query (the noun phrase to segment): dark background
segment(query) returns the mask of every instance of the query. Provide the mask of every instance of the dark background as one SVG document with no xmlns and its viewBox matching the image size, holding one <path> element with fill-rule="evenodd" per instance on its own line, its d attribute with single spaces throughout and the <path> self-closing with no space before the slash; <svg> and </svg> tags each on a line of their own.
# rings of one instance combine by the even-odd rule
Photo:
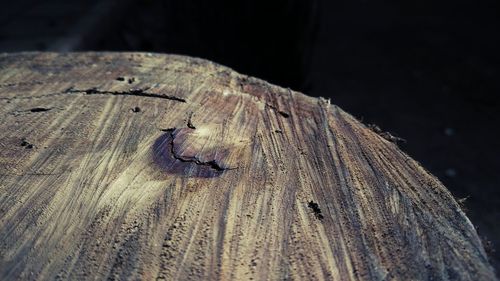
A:
<svg viewBox="0 0 500 281">
<path fill-rule="evenodd" d="M 500 143 L 498 138 L 500 105 L 500 29 L 499 0 L 458 1 L 446 0 L 439 1 L 295 0 L 214 1 L 175 0 L 86 0 L 26 0 L 8 1 L 0 0 L 0 52 L 32 50 L 66 51 L 81 50 L 146 51 L 184 54 L 206 58 L 231 67 L 239 72 L 259 77 L 279 85 L 301 91 L 309 95 L 325 97 L 367 123 L 374 123 L 407 141 L 399 146 L 421 163 L 442 181 L 457 198 L 467 198 L 465 205 L 467 212 L 487 247 L 492 263 L 500 270 L 500 233 Z"/>
</svg>

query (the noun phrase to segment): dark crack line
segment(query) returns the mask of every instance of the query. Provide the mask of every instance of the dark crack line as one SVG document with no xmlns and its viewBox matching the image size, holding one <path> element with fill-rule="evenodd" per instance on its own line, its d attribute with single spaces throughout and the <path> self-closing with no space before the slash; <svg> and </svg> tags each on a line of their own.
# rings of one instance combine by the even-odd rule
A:
<svg viewBox="0 0 500 281">
<path fill-rule="evenodd" d="M 151 93 L 145 92 L 145 89 L 135 89 L 128 91 L 102 91 L 95 88 L 88 89 L 84 90 L 80 90 L 72 88 L 69 88 L 62 92 L 48 94 L 36 96 L 26 96 L 4 97 L 0 97 L 0 100 L 5 100 L 9 102 L 13 100 L 26 99 L 37 99 L 64 95 L 73 94 L 100 95 L 113 95 L 134 96 L 151 97 L 164 99 L 176 101 L 186 103 L 187 101 L 185 99 L 174 96 Z"/>
<path fill-rule="evenodd" d="M 191 112 L 188 118 L 187 125 L 187 127 L 192 129 L 196 129 L 197 128 L 193 125 L 192 120 L 193 112 Z"/>
<path fill-rule="evenodd" d="M 26 110 L 17 110 L 9 113 L 12 115 L 16 116 L 26 114 L 35 113 L 46 112 L 52 110 L 52 108 L 38 107 L 34 107 L 34 108 Z"/>
<path fill-rule="evenodd" d="M 317 219 L 322 220 L 324 217 L 318 203 L 313 202 L 315 201 L 311 201 L 308 203 L 308 207 L 312 210 L 314 214 Z"/>
<path fill-rule="evenodd" d="M 81 90 L 70 88 L 65 91 L 67 93 L 83 93 L 89 95 L 113 95 L 132 96 L 151 97 L 172 100 L 185 103 L 186 101 L 185 99 L 174 96 L 166 95 L 151 93 L 146 92 L 147 89 L 132 89 L 128 91 L 106 91 L 98 90 L 97 88 L 93 88 L 84 90 Z"/>
<path fill-rule="evenodd" d="M 170 151 L 173 157 L 177 160 L 187 163 L 193 163 L 197 165 L 206 166 L 207 166 L 218 172 L 222 172 L 228 170 L 233 170 L 238 168 L 225 168 L 221 166 L 214 160 L 209 161 L 205 162 L 201 161 L 200 160 L 195 158 L 189 159 L 187 159 L 183 157 L 178 155 L 175 151 L 174 146 L 174 142 L 175 136 L 174 132 L 176 128 L 168 128 L 170 129 L 162 130 L 163 131 L 169 132 L 170 136 L 171 136 L 170 147 Z"/>
</svg>

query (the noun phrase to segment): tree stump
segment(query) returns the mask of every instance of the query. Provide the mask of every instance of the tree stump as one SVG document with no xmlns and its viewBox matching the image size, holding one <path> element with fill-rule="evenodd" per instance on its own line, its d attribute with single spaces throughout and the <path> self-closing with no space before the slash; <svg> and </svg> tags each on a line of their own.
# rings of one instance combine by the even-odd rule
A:
<svg viewBox="0 0 500 281">
<path fill-rule="evenodd" d="M 55 279 L 234 280 L 491 280 L 495 277 L 475 229 L 447 189 L 434 177 L 391 142 L 327 100 L 314 98 L 237 73 L 228 68 L 203 60 L 179 56 L 137 53 L 81 53 L 75 54 L 24 53 L 0 55 L 1 150 L 0 157 L 0 280 L 30 279 L 51 280 Z"/>
</svg>

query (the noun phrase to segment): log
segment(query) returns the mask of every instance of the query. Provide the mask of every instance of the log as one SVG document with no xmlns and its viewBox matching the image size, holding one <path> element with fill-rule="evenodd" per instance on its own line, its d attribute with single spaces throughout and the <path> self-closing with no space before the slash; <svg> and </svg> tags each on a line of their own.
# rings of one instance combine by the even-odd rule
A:
<svg viewBox="0 0 500 281">
<path fill-rule="evenodd" d="M 181 56 L 140 53 L 19 53 L 0 55 L 0 148 L 0 279 L 75 280 L 83 279 L 208 280 L 493 280 L 495 276 L 475 229 L 448 190 L 432 175 L 398 148 L 387 136 L 366 126 L 328 100 L 311 97 L 246 76 L 209 61 Z"/>
</svg>

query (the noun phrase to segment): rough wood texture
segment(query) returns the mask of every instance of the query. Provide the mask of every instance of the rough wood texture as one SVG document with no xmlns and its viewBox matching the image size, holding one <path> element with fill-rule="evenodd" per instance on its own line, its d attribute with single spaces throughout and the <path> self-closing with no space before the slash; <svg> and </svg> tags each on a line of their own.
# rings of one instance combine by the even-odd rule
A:
<svg viewBox="0 0 500 281">
<path fill-rule="evenodd" d="M 400 151 L 398 147 L 326 100 L 313 98 L 236 73 L 229 69 L 203 60 L 177 56 L 128 53 L 37 54 L 29 53 L 0 56 L 0 267 L 0 279 L 142 279 L 191 280 L 196 279 L 351 280 L 490 280 L 495 278 L 475 229 L 446 188 L 416 162 Z"/>
</svg>

